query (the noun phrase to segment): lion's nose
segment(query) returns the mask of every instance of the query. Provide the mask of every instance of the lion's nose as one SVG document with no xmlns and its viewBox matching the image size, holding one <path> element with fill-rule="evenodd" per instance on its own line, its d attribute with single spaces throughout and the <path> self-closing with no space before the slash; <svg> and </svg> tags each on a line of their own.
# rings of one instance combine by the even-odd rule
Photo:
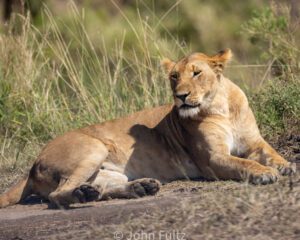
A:
<svg viewBox="0 0 300 240">
<path fill-rule="evenodd" d="M 189 93 L 181 94 L 176 94 L 176 97 L 183 101 L 184 103 L 185 101 L 187 96 L 190 95 L 190 91 Z"/>
</svg>

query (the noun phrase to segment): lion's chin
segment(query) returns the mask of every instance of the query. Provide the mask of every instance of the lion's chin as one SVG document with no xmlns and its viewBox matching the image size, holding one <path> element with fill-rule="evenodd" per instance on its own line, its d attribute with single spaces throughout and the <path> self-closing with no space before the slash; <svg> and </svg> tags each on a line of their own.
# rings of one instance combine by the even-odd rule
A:
<svg viewBox="0 0 300 240">
<path fill-rule="evenodd" d="M 191 108 L 179 108 L 179 114 L 182 118 L 186 118 L 191 117 L 191 118 L 195 117 L 199 114 L 200 110 L 199 106 Z"/>
</svg>

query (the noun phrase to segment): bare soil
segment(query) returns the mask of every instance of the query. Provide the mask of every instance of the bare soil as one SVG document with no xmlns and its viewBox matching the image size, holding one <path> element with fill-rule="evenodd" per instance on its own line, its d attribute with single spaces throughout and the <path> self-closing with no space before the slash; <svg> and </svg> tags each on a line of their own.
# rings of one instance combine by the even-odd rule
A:
<svg viewBox="0 0 300 240">
<path fill-rule="evenodd" d="M 278 183 L 262 186 L 255 186 L 240 182 L 224 181 L 207 182 L 203 181 L 178 181 L 164 185 L 159 193 L 155 196 L 132 200 L 113 200 L 74 205 L 71 210 L 49 210 L 47 203 L 36 197 L 31 197 L 26 205 L 17 205 L 0 210 L 0 239 L 6 240 L 13 239 L 97 239 L 125 239 L 152 240 L 157 239 L 170 240 L 193 239 L 197 240 L 202 239 L 300 239 L 300 177 L 298 173 L 297 176 L 281 178 Z M 274 145 L 287 159 L 298 162 L 298 172 L 300 171 L 300 135 L 290 134 L 277 139 Z M 12 176 L 2 177 L 8 179 L 5 183 L 0 184 L 3 190 L 16 178 Z"/>
</svg>

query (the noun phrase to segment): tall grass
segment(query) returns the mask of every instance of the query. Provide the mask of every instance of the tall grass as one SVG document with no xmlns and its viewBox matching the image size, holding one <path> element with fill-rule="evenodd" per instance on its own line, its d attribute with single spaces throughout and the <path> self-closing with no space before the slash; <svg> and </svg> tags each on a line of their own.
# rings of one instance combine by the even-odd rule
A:
<svg viewBox="0 0 300 240">
<path fill-rule="evenodd" d="M 20 152 L 33 151 L 29 146 L 33 146 L 37 148 L 48 140 L 68 130 L 122 116 L 141 109 L 163 104 L 170 101 L 170 93 L 167 81 L 163 75 L 159 65 L 160 60 L 163 55 L 174 56 L 184 50 L 177 41 L 171 44 L 160 38 L 148 23 L 140 17 L 133 28 L 138 44 L 131 50 L 131 54 L 124 55 L 124 40 L 126 32 L 117 40 L 113 51 L 108 51 L 103 39 L 102 45 L 95 47 L 89 37 L 83 24 L 85 16 L 72 4 L 72 22 L 67 25 L 57 20 L 46 7 L 45 16 L 47 22 L 42 32 L 30 24 L 29 18 L 22 18 L 17 21 L 22 23 L 18 35 L 15 34 L 13 29 L 8 29 L 7 34 L 0 35 L 0 139 L 2 148 L 0 166 L 10 166 L 13 164 L 7 164 L 10 160 L 14 163 Z M 72 37 L 72 42 L 67 42 L 64 37 L 64 33 Z M 31 154 L 22 158 L 32 159 Z M 12 156 L 11 149 L 18 150 Z M 11 28 L 16 27 L 12 23 Z M 63 25 L 64 31 L 60 30 Z"/>
</svg>

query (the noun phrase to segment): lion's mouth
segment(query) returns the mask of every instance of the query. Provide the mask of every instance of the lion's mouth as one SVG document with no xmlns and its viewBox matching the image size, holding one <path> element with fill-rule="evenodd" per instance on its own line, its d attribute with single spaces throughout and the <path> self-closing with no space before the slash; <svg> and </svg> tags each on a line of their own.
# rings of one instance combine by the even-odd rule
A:
<svg viewBox="0 0 300 240">
<path fill-rule="evenodd" d="M 196 108 L 200 106 L 200 104 L 190 105 L 185 103 L 181 105 L 180 108 L 181 109 L 187 109 Z"/>
</svg>

